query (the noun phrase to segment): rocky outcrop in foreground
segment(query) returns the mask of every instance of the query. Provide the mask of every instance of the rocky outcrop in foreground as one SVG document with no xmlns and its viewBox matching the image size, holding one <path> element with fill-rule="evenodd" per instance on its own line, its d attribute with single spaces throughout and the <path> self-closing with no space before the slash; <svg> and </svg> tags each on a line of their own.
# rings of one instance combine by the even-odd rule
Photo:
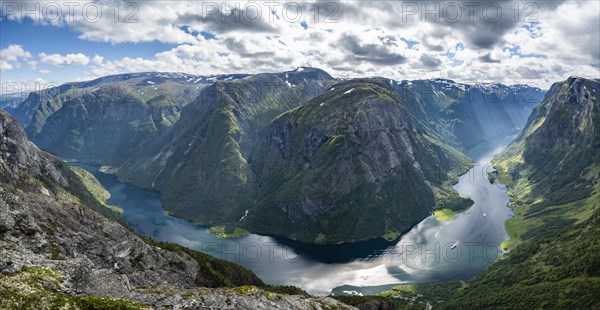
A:
<svg viewBox="0 0 600 310">
<path fill-rule="evenodd" d="M 0 109 L 0 309 L 36 308 L 40 309 L 70 305 L 76 308 L 85 308 L 90 305 L 102 308 L 146 308 L 225 309 L 284 309 L 288 308 L 317 309 L 343 305 L 333 299 L 271 293 L 254 287 L 265 285 L 252 272 L 236 265 L 174 245 L 144 240 L 114 220 L 109 219 L 94 210 L 103 208 L 85 188 L 75 174 L 57 158 L 38 149 L 26 139 L 23 131 L 12 117 Z M 213 289 L 198 287 L 235 287 L 249 284 L 243 288 Z"/>
</svg>

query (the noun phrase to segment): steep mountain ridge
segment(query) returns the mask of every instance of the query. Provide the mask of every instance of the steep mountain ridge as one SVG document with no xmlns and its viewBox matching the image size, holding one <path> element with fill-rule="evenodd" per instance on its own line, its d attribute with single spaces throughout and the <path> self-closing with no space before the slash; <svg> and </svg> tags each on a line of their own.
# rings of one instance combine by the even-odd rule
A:
<svg viewBox="0 0 600 310">
<path fill-rule="evenodd" d="M 82 183 L 81 179 L 55 156 L 41 151 L 27 139 L 17 120 L 0 109 L 0 309 L 163 309 L 186 308 L 251 309 L 267 306 L 271 309 L 357 309 L 327 297 L 312 297 L 295 288 L 265 286 L 253 273 L 239 266 L 175 245 L 140 238 L 117 222 L 104 217 L 94 210 L 103 207 Z"/>
<path fill-rule="evenodd" d="M 146 102 L 138 92 L 115 86 L 106 86 L 100 90 L 66 101 L 60 109 L 48 117 L 41 132 L 32 139 L 39 146 L 57 153 L 66 158 L 76 158 L 81 161 L 117 165 L 133 155 L 139 153 L 143 146 L 151 142 L 162 133 L 163 133 L 178 119 L 181 108 L 178 104 L 155 104 L 151 101 Z M 174 102 L 166 97 L 168 102 Z"/>
<path fill-rule="evenodd" d="M 565 81 L 554 84 L 531 116 L 523 133 L 493 160 L 501 182 L 509 185 L 512 198 L 510 204 L 516 215 L 507 221 L 506 228 L 511 239 L 502 246 L 509 250 L 508 254 L 483 273 L 472 280 L 451 299 L 443 308 L 453 309 L 460 308 L 577 308 L 594 309 L 600 307 L 600 301 L 596 292 L 600 289 L 600 225 L 600 86 L 600 80 L 571 77 Z"/>
<path fill-rule="evenodd" d="M 37 144 L 64 157 L 114 166 L 120 179 L 143 187 L 160 190 L 162 203 L 177 216 L 205 225 L 243 226 L 265 233 L 278 233 L 310 242 L 337 242 L 347 240 L 359 240 L 384 235 L 393 238 L 436 208 L 462 209 L 470 205 L 470 200 L 459 197 L 450 185 L 459 172 L 458 161 L 465 167 L 466 160 L 459 150 L 487 139 L 517 132 L 532 105 L 521 92 L 539 94 L 541 90 L 521 85 L 510 87 L 499 84 L 466 85 L 447 80 L 394 81 L 380 78 L 348 80 L 340 83 L 322 70 L 302 67 L 292 71 L 222 79 L 202 89 L 194 102 L 181 108 L 170 99 L 156 105 L 143 96 L 138 88 L 116 94 L 107 86 L 69 100 L 48 118 L 41 132 L 33 138 Z M 410 191 L 422 192 L 427 199 L 414 202 L 415 215 L 404 208 L 402 218 L 397 217 L 388 225 L 372 225 L 378 232 L 369 231 L 360 236 L 359 230 L 346 227 L 324 239 L 321 234 L 326 221 L 309 217 L 302 238 L 289 233 L 288 220 L 299 221 L 298 214 L 313 215 L 335 206 L 343 196 L 347 198 L 355 191 L 351 204 L 371 204 L 366 197 L 373 194 L 374 188 L 366 188 L 393 175 L 397 169 L 412 171 L 406 181 L 414 185 L 402 199 L 413 200 Z M 334 147 L 342 146 L 347 157 L 360 155 L 357 150 L 364 148 L 370 157 L 384 149 L 379 159 L 395 163 L 387 166 L 371 157 L 371 163 L 356 163 L 333 156 L 323 158 L 343 160 L 340 169 L 361 168 L 371 175 L 368 182 L 356 176 L 363 173 L 341 173 L 348 180 L 337 179 L 343 186 L 333 184 L 334 169 L 321 162 L 315 167 L 310 165 L 320 145 L 330 138 L 340 138 L 345 134 L 332 129 L 326 136 L 318 122 L 330 122 L 366 133 L 367 139 L 339 139 Z M 385 93 L 393 111 L 384 119 L 372 108 L 364 113 L 344 113 L 309 104 L 311 99 L 325 92 L 335 94 L 353 80 L 357 90 L 347 96 L 351 100 Z M 308 133 L 299 124 L 292 134 L 281 126 L 269 123 L 283 113 L 301 113 L 295 110 L 304 105 L 309 109 L 326 114 L 319 118 L 301 118 L 317 130 Z M 375 132 L 362 125 L 373 124 L 366 115 L 387 123 L 396 133 Z M 399 202 L 401 196 L 393 195 L 390 182 L 385 186 L 377 185 L 378 190 L 386 191 L 374 205 L 383 205 L 387 199 Z M 273 149 L 265 150 L 274 137 L 289 148 L 284 155 L 276 155 Z M 286 175 L 285 179 L 265 178 L 266 168 Z M 293 177 L 303 169 L 301 163 L 308 165 L 311 177 Z M 289 211 L 287 219 L 275 211 L 277 205 Z M 257 219 L 263 211 L 277 221 L 267 224 L 271 218 Z M 348 214 L 361 215 L 361 208 L 353 206 Z M 303 197 L 295 208 L 290 205 L 299 197 Z M 407 150 L 394 149 L 393 144 L 403 145 Z M 305 152 L 302 159 L 295 152 Z M 398 168 L 399 161 L 408 168 Z M 310 135 L 300 138 L 298 132 Z M 312 168 L 330 172 L 325 174 Z M 370 225 L 359 224 L 364 229 Z M 281 193 L 273 193 L 276 187 Z M 321 191 L 309 189 L 327 188 Z"/>
<path fill-rule="evenodd" d="M 2 136 L 0 143 L 0 149 L 2 157 L 2 162 L 0 163 L 1 179 L 3 183 L 10 183 L 14 181 L 11 173 L 17 174 L 21 173 L 33 175 L 45 174 L 53 181 L 63 186 L 69 186 L 68 182 L 61 172 L 63 168 L 59 160 L 51 156 L 47 156 L 38 150 L 34 144 L 27 140 L 25 133 L 14 119 L 4 111 L 0 109 L 0 133 Z"/>
<path fill-rule="evenodd" d="M 434 190 L 449 191 L 447 187 L 440 189 L 443 183 L 465 171 L 469 165 L 468 159 L 457 150 L 426 134 L 385 79 L 355 79 L 336 84 L 334 88 L 316 97 L 300 107 L 284 113 L 265 128 L 262 150 L 257 154 L 254 168 L 258 173 L 259 186 L 256 206 L 249 209 L 240 225 L 253 231 L 279 234 L 307 242 L 330 243 L 365 240 L 385 235 L 394 238 L 431 213 L 435 205 Z"/>
<path fill-rule="evenodd" d="M 246 76 L 241 74 L 208 76 L 198 76 L 180 73 L 143 72 L 108 76 L 89 81 L 69 83 L 35 92 L 31 92 L 25 101 L 11 112 L 23 125 L 29 138 L 41 146 L 65 157 L 114 165 L 118 165 L 130 154 L 139 150 L 134 146 L 148 144 L 152 139 L 161 134 L 178 119 L 182 108 L 197 97 L 202 88 L 216 81 L 242 78 Z M 117 137 L 113 142 L 117 149 L 107 152 L 87 147 L 87 143 L 98 144 L 106 139 L 106 135 Z M 128 113 L 120 116 L 114 112 Z M 126 139 L 126 135 L 132 135 L 131 139 Z"/>
<path fill-rule="evenodd" d="M 389 81 L 408 106 L 417 119 L 435 135 L 457 147 L 464 149 L 486 140 L 518 133 L 524 126 L 532 110 L 541 100 L 545 92 L 538 88 L 526 85 L 481 84 L 467 85 L 444 79 L 435 79 L 431 80 L 401 81 Z"/>
<path fill-rule="evenodd" d="M 405 112 L 427 138 L 418 142 L 435 145 L 419 148 L 417 160 L 412 152 L 407 153 L 413 165 L 428 165 L 426 173 L 416 170 L 412 175 L 435 175 L 438 182 L 428 182 L 427 188 L 421 187 L 424 191 L 433 190 L 436 199 L 414 203 L 420 211 L 394 220 L 394 229 L 388 229 L 387 225 L 372 225 L 379 232 L 359 233 L 360 229 L 344 228 L 332 233 L 329 239 L 323 237 L 326 229 L 315 229 L 317 220 L 309 217 L 304 228 L 296 227 L 301 233 L 293 233 L 289 221 L 273 210 L 296 199 L 300 191 L 307 200 L 287 211 L 305 209 L 300 213 L 313 214 L 306 207 L 311 204 L 309 195 L 334 195 L 328 201 L 337 201 L 341 195 L 325 190 L 320 194 L 307 188 L 330 188 L 318 179 L 319 173 L 311 175 L 312 185 L 306 178 L 301 177 L 305 189 L 297 188 L 299 180 L 277 180 L 278 185 L 287 184 L 289 190 L 264 181 L 265 166 L 280 166 L 290 170 L 288 158 L 270 157 L 256 148 L 267 139 L 260 131 L 275 115 L 300 106 L 312 106 L 292 98 L 276 99 L 277 104 L 294 102 L 257 118 L 256 100 L 267 102 L 274 97 L 246 90 L 247 85 L 270 84 L 287 90 L 295 88 L 294 75 L 288 72 L 274 75 L 258 75 L 234 82 L 212 85 L 202 93 L 196 103 L 188 106 L 181 120 L 166 134 L 153 144 L 144 159 L 137 161 L 136 170 L 120 171 L 120 177 L 142 186 L 161 190 L 164 205 L 176 215 L 207 225 L 243 226 L 257 232 L 281 234 L 307 242 L 337 242 L 347 240 L 360 240 L 388 233 L 388 237 L 396 236 L 429 213 L 433 207 L 463 208 L 470 204 L 451 189 L 450 182 L 458 173 L 457 162 L 461 162 L 466 167 L 466 160 L 456 149 L 472 143 L 515 132 L 523 124 L 525 117 L 515 111 L 521 109 L 525 114 L 534 103 L 524 100 L 519 91 L 530 90 L 536 94 L 542 93 L 539 89 L 520 86 L 487 85 L 484 90 L 450 81 L 417 81 L 426 91 L 404 82 L 388 81 L 380 78 L 380 88 L 391 89 L 403 104 Z M 277 137 L 287 144 L 303 143 L 294 135 Z M 502 126 L 489 126 L 493 113 L 501 115 Z M 460 135 L 466 130 L 485 134 L 469 140 Z M 217 100 L 230 103 L 237 108 L 221 110 Z M 380 180 L 388 173 L 378 168 L 373 177 Z M 326 89 L 321 87 L 319 92 L 311 92 L 304 100 L 310 99 Z M 331 86 L 331 91 L 338 92 L 345 82 Z M 479 115 L 477 124 L 468 123 L 473 114 Z M 327 140 L 323 137 L 308 135 L 305 139 Z M 486 109 L 477 105 L 493 106 L 490 113 L 484 113 Z M 444 157 L 455 166 L 440 164 Z M 286 128 L 274 126 L 271 130 L 284 132 Z M 319 122 L 337 122 L 324 116 Z M 384 201 L 393 196 L 389 193 L 379 198 Z M 354 207 L 351 213 L 358 216 L 360 208 Z M 467 122 L 453 120 L 458 115 Z M 214 114 L 221 117 L 220 122 L 215 122 Z M 495 129 L 482 130 L 482 124 Z M 361 114 L 343 116 L 352 119 Z M 484 96 L 489 100 L 477 99 L 477 95 Z M 315 145 L 310 152 L 316 151 L 320 145 Z M 354 185 L 343 188 L 358 190 Z M 360 95 L 363 89 L 358 87 L 356 93 Z M 357 200 L 368 204 L 364 197 Z M 293 217 L 299 215 L 294 211 L 289 214 Z M 457 123 L 467 124 L 459 129 Z M 265 107 L 259 107 L 257 111 L 265 111 Z M 360 148 L 361 143 L 355 143 L 354 147 Z M 279 194 L 271 193 L 276 187 Z M 306 68 L 312 72 L 325 72 Z M 364 230 L 367 225 L 358 225 Z M 282 205 L 280 200 L 288 201 Z"/>
<path fill-rule="evenodd" d="M 180 121 L 148 148 L 143 157 L 137 159 L 136 171 L 120 171 L 119 175 L 123 178 L 134 176 L 130 181 L 142 186 L 161 190 L 161 199 L 169 209 L 178 215 L 204 225 L 235 224 L 244 214 L 245 209 L 254 203 L 253 183 L 254 176 L 250 168 L 254 155 L 254 145 L 259 144 L 258 131 L 275 116 L 298 106 L 321 92 L 334 83 L 334 79 L 322 70 L 310 68 L 300 68 L 296 70 L 282 73 L 260 74 L 234 81 L 217 82 L 203 90 L 196 101 L 185 108 Z"/>
<path fill-rule="evenodd" d="M 600 146 L 600 115 L 598 102 L 600 101 L 600 81 L 573 77 L 567 80 L 553 85 L 545 98 L 532 114 L 524 131 L 505 151 L 495 159 L 502 173 L 507 176 L 506 181 L 514 185 L 514 191 L 529 202 L 533 202 L 542 197 L 546 201 L 539 201 L 543 205 L 550 203 L 561 204 L 589 196 L 593 189 L 592 183 L 581 182 L 583 177 L 589 180 L 597 178 L 596 171 L 600 163 L 600 155 L 597 151 Z"/>
<path fill-rule="evenodd" d="M 29 93 L 25 101 L 14 109 L 8 111 L 19 120 L 20 124 L 24 127 L 28 135 L 32 137 L 39 133 L 47 117 L 59 109 L 64 101 L 74 98 L 83 94 L 90 93 L 104 86 L 118 86 L 132 91 L 138 89 L 140 93 L 146 90 L 150 90 L 146 97 L 151 100 L 152 88 L 158 88 L 161 92 L 184 97 L 186 92 L 192 93 L 192 100 L 197 94 L 199 89 L 218 80 L 222 80 L 242 78 L 247 76 L 243 74 L 200 76 L 182 73 L 160 72 L 139 72 L 106 76 L 88 81 L 64 83 L 60 85 Z"/>
<path fill-rule="evenodd" d="M 3 258 L 8 259 L 3 261 L 2 269 L 17 270 L 30 259 L 45 261 L 52 265 L 63 263 L 67 265 L 93 268 L 91 262 L 110 267 L 107 271 L 99 270 L 98 278 L 88 275 L 85 281 L 101 281 L 101 276 L 121 278 L 120 274 L 110 275 L 118 271 L 130 274 L 130 284 L 146 285 L 152 282 L 159 284 L 166 278 L 171 278 L 185 286 L 197 281 L 205 281 L 192 275 L 199 269 L 187 258 L 155 250 L 139 238 L 116 222 L 112 222 L 93 211 L 90 204 L 94 203 L 94 199 L 81 184 L 79 179 L 59 158 L 39 150 L 27 140 L 23 131 L 14 119 L 5 112 L 0 110 L 0 131 L 2 135 L 0 168 L 2 172 L 2 208 Z M 163 264 L 164 272 L 159 268 L 157 273 L 151 274 L 147 268 L 132 268 L 131 260 L 140 255 L 139 264 L 157 267 L 156 263 Z M 248 271 L 244 271 L 249 277 L 241 276 L 239 284 L 251 283 L 260 284 L 258 279 Z M 179 270 L 166 267 L 178 260 Z M 170 257 L 173 262 L 161 261 L 160 256 Z M 48 259 L 47 253 L 51 253 L 60 259 Z M 5 238 L 8 234 L 18 239 Z M 25 247 L 14 247 L 22 242 Z M 218 281 L 212 285 L 220 285 Z"/>
</svg>

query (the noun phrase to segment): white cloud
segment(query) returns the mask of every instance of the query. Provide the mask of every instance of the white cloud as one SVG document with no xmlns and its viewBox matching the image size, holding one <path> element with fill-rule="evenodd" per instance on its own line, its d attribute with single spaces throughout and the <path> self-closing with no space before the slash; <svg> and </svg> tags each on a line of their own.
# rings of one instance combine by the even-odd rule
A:
<svg viewBox="0 0 600 310">
<path fill-rule="evenodd" d="M 49 64 L 56 66 L 77 65 L 87 65 L 90 61 L 89 57 L 81 53 L 73 54 L 59 55 L 61 54 L 50 54 L 50 55 L 43 53 L 39 54 L 40 61 L 44 63 Z"/>
<path fill-rule="evenodd" d="M 17 68 L 21 66 L 20 60 L 23 60 L 31 58 L 31 54 L 27 51 L 23 49 L 22 45 L 11 44 L 6 48 L 0 50 L 0 72 L 11 70 Z"/>
<path fill-rule="evenodd" d="M 397 79 L 410 79 L 444 77 L 466 82 L 489 81 L 509 83 L 536 83 L 542 87 L 573 74 L 599 78 L 600 52 L 600 8 L 597 1 L 558 0 L 538 3 L 536 14 L 530 17 L 531 9 L 525 10 L 525 3 L 519 2 L 521 16 L 515 21 L 513 1 L 499 2 L 504 15 L 496 22 L 485 21 L 482 9 L 491 1 L 484 1 L 477 8 L 472 22 L 463 2 L 439 1 L 441 8 L 453 3 L 462 5 L 462 18 L 456 24 L 442 18 L 436 22 L 420 8 L 420 13 L 403 18 L 403 2 L 381 1 L 362 3 L 357 1 L 335 2 L 329 7 L 324 3 L 299 2 L 303 13 L 297 17 L 288 2 L 278 2 L 273 14 L 268 6 L 261 2 L 257 7 L 249 2 L 238 2 L 242 11 L 236 11 L 236 2 L 219 2 L 181 1 L 169 2 L 157 1 L 138 2 L 126 9 L 120 1 L 121 9 L 116 17 L 112 2 L 93 2 L 104 14 L 96 21 L 89 21 L 95 16 L 84 16 L 81 12 L 84 2 L 71 14 L 65 6 L 62 21 L 55 23 L 79 33 L 80 39 L 112 43 L 160 41 L 174 46 L 151 57 L 126 57 L 119 59 L 106 59 L 100 56 L 89 57 L 82 54 L 50 55 L 40 54 L 40 61 L 58 66 L 73 64 L 90 64 L 90 72 L 96 76 L 131 71 L 179 71 L 196 74 L 245 72 L 249 73 L 288 70 L 301 65 L 320 67 L 339 77 L 349 77 L 379 75 Z M 2 59 L 1 70 L 10 70 L 18 67 L 18 62 Z M 205 40 L 201 32 L 213 34 L 215 38 Z M 257 22 L 250 19 L 258 14 L 262 17 Z M 299 25 L 301 21 L 306 23 L 307 29 Z M 526 18 L 539 20 L 530 23 Z M 413 1 L 419 5 L 425 2 Z"/>
<path fill-rule="evenodd" d="M 22 58 L 26 59 L 31 58 L 31 54 L 27 51 L 24 50 L 21 45 L 18 45 L 12 44 L 8 46 L 10 47 L 0 50 L 0 56 L 3 60 L 12 62 L 16 61 L 20 58 Z"/>
<path fill-rule="evenodd" d="M 12 64 L 6 61 L 2 60 L 0 62 L 0 72 L 11 70 L 14 68 Z"/>
<path fill-rule="evenodd" d="M 92 59 L 92 61 L 93 63 L 98 65 L 102 63 L 104 58 L 98 55 L 95 55 Z"/>
</svg>

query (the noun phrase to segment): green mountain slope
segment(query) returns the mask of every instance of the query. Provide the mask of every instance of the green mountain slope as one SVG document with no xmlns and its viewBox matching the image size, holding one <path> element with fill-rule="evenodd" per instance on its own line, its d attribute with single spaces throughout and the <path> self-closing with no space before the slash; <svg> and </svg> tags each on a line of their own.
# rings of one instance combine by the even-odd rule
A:
<svg viewBox="0 0 600 310">
<path fill-rule="evenodd" d="M 107 76 L 88 81 L 66 83 L 59 86 L 51 87 L 38 91 L 31 92 L 24 101 L 14 108 L 8 110 L 21 124 L 30 138 L 36 136 L 42 129 L 48 116 L 59 110 L 64 102 L 93 92 L 105 86 L 119 87 L 129 91 L 139 91 L 147 101 L 163 94 L 175 95 L 189 102 L 189 97 L 194 98 L 201 88 L 217 79 L 227 77 L 221 76 L 206 77 L 202 76 L 196 76 L 179 73 L 142 72 L 138 73 L 122 74 Z"/>
<path fill-rule="evenodd" d="M 257 75 L 234 81 L 217 82 L 203 90 L 196 101 L 186 106 L 179 121 L 168 132 L 147 148 L 142 157 L 138 158 L 135 172 L 119 171 L 120 177 L 142 186 L 157 189 L 162 192 L 161 199 L 166 207 L 176 215 L 204 225 L 234 225 L 254 203 L 254 176 L 250 166 L 254 159 L 254 148 L 259 142 L 258 131 L 280 113 L 296 107 L 322 92 L 333 83 L 334 79 L 321 69 L 300 68 L 289 72 Z"/>
<path fill-rule="evenodd" d="M 150 72 L 125 74 L 102 77 L 91 81 L 70 83 L 40 91 L 30 93 L 26 100 L 10 111 L 24 127 L 29 138 L 42 147 L 68 158 L 114 165 L 122 164 L 125 158 L 138 151 L 141 146 L 149 143 L 178 120 L 182 107 L 195 99 L 202 88 L 218 80 L 242 78 L 246 75 L 196 76 L 179 73 Z"/>
<path fill-rule="evenodd" d="M 21 125 L 25 127 L 29 125 L 35 117 L 37 123 L 43 124 L 42 118 L 43 119 L 57 110 L 62 106 L 62 100 L 52 100 L 59 95 L 65 93 L 74 88 L 76 88 L 76 84 L 72 83 L 54 87 L 50 87 L 43 90 L 30 92 L 24 100 L 14 107 L 6 110 L 18 120 Z"/>
<path fill-rule="evenodd" d="M 149 143 L 172 125 L 179 117 L 182 103 L 166 98 L 163 102 L 145 101 L 142 95 L 138 92 L 114 86 L 106 86 L 89 94 L 85 94 L 65 102 L 60 109 L 48 117 L 41 132 L 32 139 L 39 146 L 61 155 L 66 158 L 75 158 L 81 161 L 113 164 L 122 162 L 132 154 L 138 153 L 144 145 Z"/>
<path fill-rule="evenodd" d="M 598 103 L 600 96 L 598 81 L 578 78 L 571 78 L 565 82 L 554 84 L 545 99 L 534 111 L 525 130 L 496 160 L 498 166 L 506 176 L 503 180 L 513 185 L 516 197 L 528 203 L 533 203 L 541 208 L 550 204 L 562 204 L 589 196 L 593 189 L 592 179 L 596 178 L 600 161 L 600 136 L 598 132 L 600 125 L 600 119 Z"/>
<path fill-rule="evenodd" d="M 468 85 L 444 79 L 405 81 L 398 82 L 390 81 L 393 87 L 406 104 L 408 108 L 416 118 L 430 133 L 455 146 L 463 149 L 477 144 L 485 140 L 516 134 L 523 128 L 532 110 L 542 99 L 544 92 L 538 88 L 525 85 L 480 84 Z"/>
<path fill-rule="evenodd" d="M 495 158 L 501 181 L 510 185 L 513 198 L 510 205 L 515 209 L 515 217 L 506 223 L 511 240 L 503 246 L 510 248 L 507 256 L 494 264 L 486 271 L 469 282 L 468 286 L 458 292 L 446 307 L 450 309 L 463 308 L 599 308 L 600 301 L 597 293 L 600 287 L 600 163 L 600 81 L 573 77 L 566 81 L 554 84 L 539 107 L 532 114 L 524 131 L 509 147 Z"/>
<path fill-rule="evenodd" d="M 524 101 L 518 92 L 528 88 L 524 86 L 507 87 L 502 85 L 469 86 L 447 81 L 430 80 L 411 83 L 379 79 L 375 84 L 357 88 L 355 93 L 347 97 L 350 112 L 334 104 L 330 110 L 307 100 L 318 95 L 334 83 L 333 79 L 320 70 L 306 68 L 300 71 L 258 75 L 240 80 L 219 82 L 205 89 L 196 102 L 185 107 L 179 122 L 145 150 L 141 159 L 136 159 L 135 170 L 121 169 L 119 175 L 123 180 L 161 191 L 164 205 L 176 215 L 204 225 L 242 226 L 256 232 L 279 234 L 307 242 L 329 242 L 354 241 L 381 236 L 393 238 L 427 215 L 436 207 L 463 208 L 471 204 L 451 189 L 451 181 L 468 162 L 457 149 L 482 140 L 515 132 L 524 122 L 525 116 L 535 103 Z M 382 134 L 383 127 L 366 128 L 377 117 L 373 111 L 351 112 L 364 96 L 378 98 L 373 92 L 373 86 L 396 103 L 379 107 L 381 113 L 392 106 L 385 121 L 394 138 Z M 482 134 L 470 140 L 463 137 L 456 128 L 458 123 L 465 123 L 467 130 Z M 343 130 L 366 131 L 360 139 L 348 140 Z M 278 155 L 274 152 L 273 138 L 291 148 Z M 292 134 L 281 122 L 293 114 L 296 129 Z M 382 153 L 364 162 L 357 158 L 375 149 Z M 331 86 L 330 93 L 340 97 L 340 89 L 345 87 L 343 83 Z M 498 125 L 482 131 L 482 125 L 495 117 Z M 393 177 L 393 168 L 407 172 Z M 333 217 L 344 213 L 344 220 L 332 221 Z M 272 123 L 268 123 L 279 114 L 290 110 Z M 393 161 L 393 166 L 378 163 L 385 160 Z M 486 95 L 486 102 L 471 93 Z M 349 172 L 336 175 L 338 168 Z M 403 186 L 410 186 L 404 191 L 394 190 Z M 392 212 L 385 204 L 395 205 Z M 358 79 L 357 84 L 370 82 Z M 542 91 L 531 88 L 537 95 Z M 328 124 L 324 130 L 319 123 Z M 361 121 L 366 126 L 356 127 Z M 408 128 L 408 134 L 399 131 Z M 350 173 L 352 169 L 365 170 Z M 480 122 L 469 123 L 472 118 Z M 310 132 L 307 127 L 318 128 Z"/>
<path fill-rule="evenodd" d="M 452 182 L 467 162 L 458 150 L 483 140 L 512 133 L 522 126 L 533 102 L 525 100 L 528 94 L 540 95 L 541 90 L 521 85 L 508 87 L 500 84 L 465 85 L 446 80 L 395 81 L 382 79 L 353 81 L 357 89 L 346 96 L 339 93 L 349 81 L 334 85 L 337 81 L 320 69 L 300 68 L 290 72 L 213 78 L 214 84 L 202 89 L 194 103 L 186 104 L 193 91 L 185 96 L 176 95 L 189 89 L 189 78 L 168 76 L 161 79 L 151 73 L 132 74 L 123 78 L 107 77 L 105 81 L 78 85 L 80 90 L 57 94 L 47 103 L 58 102 L 57 109 L 48 109 L 48 117 L 31 123 L 33 139 L 38 145 L 67 158 L 113 166 L 121 180 L 161 191 L 163 204 L 177 216 L 205 225 L 227 226 L 226 231 L 233 231 L 235 226 L 243 226 L 258 232 L 284 235 L 307 242 L 328 242 L 353 241 L 382 236 L 393 238 L 426 216 L 435 208 L 463 209 L 471 204 L 470 200 L 462 198 L 451 188 Z M 327 90 L 334 104 L 321 106 L 308 101 Z M 364 100 L 382 100 L 386 101 L 364 110 L 361 105 Z M 295 114 L 293 128 L 282 128 L 283 119 Z M 345 221 L 332 221 L 333 209 L 345 214 Z M 356 138 L 343 130 L 356 131 Z M 44 111 L 45 104 L 40 104 L 38 111 Z M 335 97 L 344 98 L 341 106 Z M 33 130 L 43 124 L 40 133 Z M 395 190 L 406 186 L 405 191 Z"/>
<path fill-rule="evenodd" d="M 0 109 L 0 309 L 191 309 L 199 306 L 214 309 L 255 309 L 262 307 L 277 309 L 293 308 L 302 309 L 355 309 L 329 297 L 313 297 L 296 288 L 265 285 L 254 273 L 240 266 L 173 244 L 141 238 L 119 223 L 119 216 L 104 204 L 102 190 L 91 173 L 83 176 L 80 171 L 74 172 L 58 158 L 40 150 L 27 140 L 25 133 L 14 118 Z M 94 187 L 87 187 L 91 183 L 95 183 Z"/>
<path fill-rule="evenodd" d="M 439 188 L 448 180 L 467 169 L 469 160 L 455 149 L 429 135 L 415 120 L 386 79 L 357 79 L 337 84 L 330 90 L 303 105 L 280 116 L 265 129 L 266 142 L 255 158 L 254 168 L 259 172 L 258 181 L 259 185 L 256 206 L 249 210 L 241 225 L 253 231 L 283 235 L 306 242 L 327 243 L 364 240 L 386 235 L 397 236 L 431 213 L 435 205 L 434 191 L 446 191 L 449 187 Z"/>
</svg>

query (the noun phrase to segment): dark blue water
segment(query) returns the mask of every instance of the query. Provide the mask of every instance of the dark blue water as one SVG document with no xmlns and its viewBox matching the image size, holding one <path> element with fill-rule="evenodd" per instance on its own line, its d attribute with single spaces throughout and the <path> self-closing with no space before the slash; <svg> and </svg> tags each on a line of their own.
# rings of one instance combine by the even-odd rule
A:
<svg viewBox="0 0 600 310">
<path fill-rule="evenodd" d="M 455 188 L 462 195 L 471 197 L 475 202 L 474 206 L 449 221 L 439 222 L 433 217 L 426 218 L 395 243 L 379 239 L 353 244 L 323 246 L 302 244 L 291 240 L 253 234 L 234 239 L 221 239 L 214 236 L 207 229 L 168 215 L 161 206 L 158 192 L 144 189 L 120 182 L 114 176 L 100 172 L 97 166 L 78 164 L 94 174 L 111 195 L 108 203 L 122 208 L 125 223 L 140 234 L 162 241 L 173 242 L 252 269 L 265 283 L 298 286 L 313 294 L 339 293 L 354 291 L 365 294 L 371 294 L 387 289 L 395 284 L 467 279 L 477 274 L 501 255 L 499 244 L 508 239 L 503 223 L 513 214 L 507 206 L 508 199 L 505 186 L 488 183 L 486 172 L 491 170 L 488 164 L 492 156 L 510 142 L 510 138 L 490 141 L 476 146 L 467 152 L 477 165 L 468 173 L 461 177 Z"/>
</svg>

